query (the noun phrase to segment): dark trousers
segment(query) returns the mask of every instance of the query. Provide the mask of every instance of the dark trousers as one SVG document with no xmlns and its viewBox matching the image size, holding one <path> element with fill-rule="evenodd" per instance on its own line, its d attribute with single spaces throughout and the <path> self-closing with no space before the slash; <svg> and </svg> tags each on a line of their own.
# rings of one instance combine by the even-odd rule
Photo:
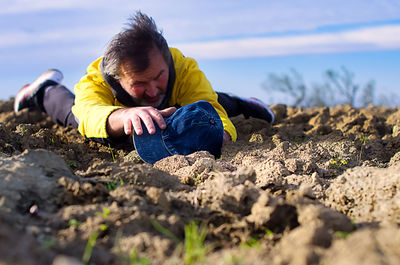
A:
<svg viewBox="0 0 400 265">
<path fill-rule="evenodd" d="M 71 126 L 77 129 L 78 125 L 77 120 L 72 112 L 71 108 L 74 105 L 75 95 L 62 85 L 52 85 L 54 86 L 47 87 L 43 96 L 43 106 L 41 106 L 47 114 L 51 117 L 52 121 L 56 123 L 65 127 Z"/>
<path fill-rule="evenodd" d="M 65 87 L 61 85 L 55 85 L 46 88 L 43 98 L 43 108 L 46 113 L 51 117 L 52 121 L 56 123 L 65 127 L 71 126 L 77 129 L 78 125 L 78 122 L 71 109 L 74 104 L 75 95 L 72 93 Z M 226 111 L 229 117 L 236 116 L 242 113 L 239 104 L 239 99 L 231 96 L 225 93 L 217 92 L 218 96 L 218 101 Z"/>
</svg>

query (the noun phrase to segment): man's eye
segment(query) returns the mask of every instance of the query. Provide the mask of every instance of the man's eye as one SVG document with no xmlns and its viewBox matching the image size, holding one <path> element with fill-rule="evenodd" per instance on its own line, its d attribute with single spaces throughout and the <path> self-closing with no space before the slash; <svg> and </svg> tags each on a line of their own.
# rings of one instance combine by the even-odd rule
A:
<svg viewBox="0 0 400 265">
<path fill-rule="evenodd" d="M 155 79 L 156 80 L 160 79 L 164 74 L 165 72 L 164 71 L 160 73 Z"/>
</svg>

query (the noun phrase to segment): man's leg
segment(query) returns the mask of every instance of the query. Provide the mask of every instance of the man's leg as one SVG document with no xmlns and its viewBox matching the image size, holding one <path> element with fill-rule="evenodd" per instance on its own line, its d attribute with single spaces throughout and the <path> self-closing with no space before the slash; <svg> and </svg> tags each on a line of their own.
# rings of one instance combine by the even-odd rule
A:
<svg viewBox="0 0 400 265">
<path fill-rule="evenodd" d="M 275 119 L 274 113 L 260 100 L 255 98 L 244 98 L 229 94 L 220 92 L 217 92 L 218 96 L 218 102 L 223 106 L 227 113 L 229 118 L 235 116 L 242 114 L 247 118 L 252 117 L 262 119 L 272 124 Z"/>
<path fill-rule="evenodd" d="M 233 97 L 225 93 L 219 92 L 217 92 L 218 97 L 218 101 L 221 105 L 226 111 L 228 115 L 228 117 L 233 117 L 242 114 L 239 104 L 239 102 L 238 98 Z"/>
<path fill-rule="evenodd" d="M 51 117 L 52 121 L 56 123 L 65 127 L 71 126 L 77 129 L 78 124 L 76 119 L 71 109 L 74 104 L 75 95 L 70 92 L 67 88 L 59 84 L 51 86 L 45 88 L 43 99 L 43 107 L 46 113 Z"/>
<path fill-rule="evenodd" d="M 60 84 L 63 78 L 62 72 L 54 69 L 50 69 L 42 74 L 32 83 L 23 87 L 18 93 L 15 99 L 14 106 L 15 113 L 25 108 L 34 109 L 39 109 L 47 113 L 51 117 L 54 122 L 66 127 L 69 126 L 77 127 L 79 125 L 71 111 L 71 107 L 73 106 L 75 97 L 69 90 Z"/>
</svg>

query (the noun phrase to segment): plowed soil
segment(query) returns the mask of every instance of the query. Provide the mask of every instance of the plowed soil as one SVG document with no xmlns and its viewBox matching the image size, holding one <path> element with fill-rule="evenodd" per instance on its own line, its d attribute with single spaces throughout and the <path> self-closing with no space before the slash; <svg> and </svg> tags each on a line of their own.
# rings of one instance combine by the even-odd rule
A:
<svg viewBox="0 0 400 265">
<path fill-rule="evenodd" d="M 372 107 L 360 109 L 345 106 L 318 108 L 297 108 L 280 105 L 271 106 L 277 117 L 276 123 L 272 126 L 260 120 L 239 116 L 232 119 L 238 131 L 238 141 L 224 146 L 221 158 L 216 159 L 207 152 L 200 152 L 187 156 L 172 156 L 158 162 L 153 166 L 141 161 L 131 146 L 104 146 L 85 139 L 75 129 L 60 127 L 40 112 L 13 112 L 13 99 L 0 102 L 0 264 L 267 264 L 400 264 L 400 108 Z M 197 238 L 200 246 L 190 249 L 190 237 Z"/>
</svg>

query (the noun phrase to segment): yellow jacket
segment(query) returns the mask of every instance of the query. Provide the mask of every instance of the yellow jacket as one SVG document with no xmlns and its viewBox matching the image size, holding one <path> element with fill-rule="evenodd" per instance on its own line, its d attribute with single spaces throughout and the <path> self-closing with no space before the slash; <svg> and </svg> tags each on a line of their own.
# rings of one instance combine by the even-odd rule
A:
<svg viewBox="0 0 400 265">
<path fill-rule="evenodd" d="M 86 75 L 82 77 L 78 84 L 75 85 L 75 104 L 71 109 L 79 121 L 78 131 L 87 138 L 109 138 L 106 128 L 107 119 L 110 114 L 117 109 L 126 107 L 118 101 L 113 93 L 111 88 L 105 81 L 101 72 L 101 66 L 102 56 L 88 66 Z M 225 129 L 230 135 L 233 141 L 236 141 L 237 136 L 235 127 L 227 116 L 227 114 L 223 107 L 217 101 L 218 97 L 214 90 L 202 71 L 198 67 L 197 63 L 193 58 L 185 57 L 178 49 L 170 48 L 174 64 L 176 76 L 171 97 L 168 103 L 169 107 L 177 105 L 184 106 L 202 100 L 210 102 L 218 113 L 223 123 Z"/>
</svg>

